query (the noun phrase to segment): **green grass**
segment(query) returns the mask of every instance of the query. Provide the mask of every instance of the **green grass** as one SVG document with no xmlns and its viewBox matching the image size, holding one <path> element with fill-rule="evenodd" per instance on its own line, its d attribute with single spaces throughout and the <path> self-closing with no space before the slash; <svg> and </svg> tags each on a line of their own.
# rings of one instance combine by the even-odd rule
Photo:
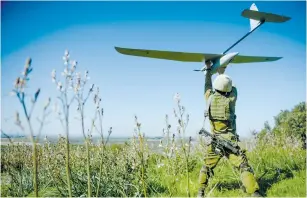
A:
<svg viewBox="0 0 307 198">
<path fill-rule="evenodd" d="M 270 197 L 283 197 L 287 196 L 296 197 L 306 197 L 306 151 L 298 147 L 274 145 L 259 145 L 254 151 L 246 153 L 250 164 L 253 168 L 263 194 Z M 127 143 L 126 144 L 107 146 L 104 155 L 101 154 L 100 145 L 92 145 L 90 150 L 91 154 L 91 182 L 94 195 L 96 192 L 97 180 L 100 164 L 100 160 L 102 156 L 102 173 L 99 196 L 133 196 L 142 195 L 143 187 L 140 181 L 140 162 L 135 149 L 138 149 L 137 144 Z M 166 197 L 185 197 L 187 194 L 187 183 L 185 171 L 185 164 L 183 154 L 178 148 L 175 158 L 167 158 L 165 155 L 153 152 L 149 149 L 145 149 L 143 152 L 144 159 L 145 177 L 147 196 Z M 1 196 L 33 196 L 31 160 L 27 157 L 31 155 L 30 147 L 20 145 L 16 146 L 9 145 L 5 146 L 1 145 L 2 157 L 1 165 L 3 165 L 1 183 Z M 58 197 L 67 196 L 67 187 L 65 183 L 65 170 L 63 153 L 65 148 L 62 141 L 55 144 L 45 145 L 39 148 L 39 196 L 48 197 Z M 245 193 L 240 180 L 238 171 L 233 168 L 224 157 L 214 170 L 215 175 L 210 181 L 205 193 L 209 196 L 214 197 L 246 197 L 250 195 Z M 73 189 L 72 190 L 73 196 L 87 195 L 86 152 L 83 145 L 73 145 L 71 152 L 71 160 Z M 200 148 L 197 152 L 192 152 L 189 161 L 190 186 L 191 196 L 196 196 L 198 188 L 198 176 L 202 163 L 203 152 Z M 22 173 L 22 185 L 20 185 L 20 173 Z"/>
<path fill-rule="evenodd" d="M 305 197 L 307 196 L 306 191 L 306 170 L 300 170 L 302 171 L 294 172 L 292 177 L 282 180 L 274 184 L 268 189 L 267 194 L 269 196 L 273 196 L 296 197 Z"/>
</svg>

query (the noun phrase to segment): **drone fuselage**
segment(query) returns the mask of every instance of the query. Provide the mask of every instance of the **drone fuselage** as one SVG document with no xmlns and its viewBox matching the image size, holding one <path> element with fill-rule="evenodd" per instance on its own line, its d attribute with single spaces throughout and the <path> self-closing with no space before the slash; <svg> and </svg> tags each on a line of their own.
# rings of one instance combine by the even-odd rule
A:
<svg viewBox="0 0 307 198">
<path fill-rule="evenodd" d="M 225 55 L 213 61 L 213 65 L 211 66 L 211 70 L 212 74 L 213 74 L 217 72 L 219 68 L 226 68 L 229 63 L 233 60 L 233 58 L 239 54 L 238 52 L 233 52 L 231 53 L 225 54 Z"/>
</svg>

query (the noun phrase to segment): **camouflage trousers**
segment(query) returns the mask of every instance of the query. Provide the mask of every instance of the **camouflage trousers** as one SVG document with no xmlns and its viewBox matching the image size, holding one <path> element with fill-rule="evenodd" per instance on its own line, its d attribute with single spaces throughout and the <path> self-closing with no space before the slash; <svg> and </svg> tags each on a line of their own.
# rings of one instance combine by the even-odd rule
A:
<svg viewBox="0 0 307 198">
<path fill-rule="evenodd" d="M 259 186 L 254 176 L 252 168 L 249 166 L 247 158 L 245 154 L 245 151 L 242 150 L 239 155 L 231 154 L 227 153 L 223 154 L 217 154 L 214 152 L 212 144 L 208 145 L 208 149 L 204 159 L 204 164 L 200 171 L 199 180 L 199 192 L 204 192 L 205 189 L 208 183 L 209 178 L 213 176 L 214 172 L 214 169 L 218 163 L 221 158 L 225 156 L 233 166 L 235 168 L 239 169 L 240 171 L 240 177 L 244 187 L 247 193 L 251 194 L 258 190 L 259 190 Z M 224 138 L 231 139 L 229 140 L 234 141 L 233 139 L 233 135 L 229 133 L 230 134 L 225 134 Z"/>
</svg>

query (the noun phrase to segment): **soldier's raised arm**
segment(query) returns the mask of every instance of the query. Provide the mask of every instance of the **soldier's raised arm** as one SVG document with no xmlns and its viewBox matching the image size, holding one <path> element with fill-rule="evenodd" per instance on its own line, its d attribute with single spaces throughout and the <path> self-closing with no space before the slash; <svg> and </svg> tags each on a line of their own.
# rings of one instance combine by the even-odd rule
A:
<svg viewBox="0 0 307 198">
<path fill-rule="evenodd" d="M 211 67 L 212 63 L 211 62 L 207 62 L 205 63 L 207 68 L 207 69 L 208 70 L 204 71 L 205 79 L 205 83 L 204 90 L 205 100 L 207 101 L 212 91 L 212 80 Z"/>
</svg>

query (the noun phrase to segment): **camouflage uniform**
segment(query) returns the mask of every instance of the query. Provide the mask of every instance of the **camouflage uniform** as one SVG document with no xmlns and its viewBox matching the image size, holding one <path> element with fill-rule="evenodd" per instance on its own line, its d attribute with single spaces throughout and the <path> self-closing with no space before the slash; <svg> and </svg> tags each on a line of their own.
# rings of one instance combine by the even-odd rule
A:
<svg viewBox="0 0 307 198">
<path fill-rule="evenodd" d="M 205 98 L 208 103 L 209 96 L 213 97 L 211 99 L 210 111 L 209 116 L 211 128 L 211 131 L 216 134 L 231 141 L 238 143 L 238 137 L 236 133 L 236 126 L 235 105 L 237 98 L 237 90 L 234 86 L 228 96 L 224 96 L 220 93 L 216 92 L 213 92 L 212 88 L 211 73 L 207 71 L 206 75 L 205 88 Z M 240 155 L 230 154 L 225 154 L 225 156 L 234 167 L 240 170 L 241 176 L 241 180 L 245 188 L 247 193 L 252 194 L 259 189 L 258 184 L 254 176 L 252 168 L 249 165 L 243 149 Z M 205 156 L 204 161 L 204 166 L 201 168 L 199 178 L 199 196 L 203 196 L 206 185 L 207 186 L 209 178 L 213 175 L 213 171 L 216 166 L 223 155 L 218 155 L 213 152 L 213 150 L 211 143 L 208 147 L 208 151 Z M 228 104 L 228 111 L 225 112 L 225 108 Z M 220 116 L 220 119 L 216 119 Z"/>
</svg>

